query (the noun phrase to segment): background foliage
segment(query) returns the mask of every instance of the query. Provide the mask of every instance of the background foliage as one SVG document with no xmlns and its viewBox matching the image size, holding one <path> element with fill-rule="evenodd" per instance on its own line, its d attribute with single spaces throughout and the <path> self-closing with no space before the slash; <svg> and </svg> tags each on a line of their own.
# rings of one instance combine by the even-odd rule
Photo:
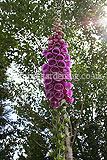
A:
<svg viewBox="0 0 107 160">
<path fill-rule="evenodd" d="M 17 152 L 20 160 L 25 159 L 35 159 L 39 160 L 50 159 L 49 155 L 50 149 L 47 148 L 50 147 L 55 148 L 54 144 L 50 141 L 48 136 L 52 135 L 51 128 L 47 123 L 38 116 L 39 115 L 45 119 L 52 125 L 52 116 L 56 117 L 56 111 L 49 106 L 49 102 L 45 98 L 45 93 L 40 72 L 41 74 L 41 67 L 45 60 L 44 56 L 41 53 L 43 49 L 47 47 L 47 39 L 51 33 L 53 18 L 59 9 L 61 9 L 61 16 L 62 24 L 65 24 L 64 34 L 64 39 L 69 45 L 69 53 L 71 57 L 72 66 L 71 70 L 73 78 L 72 82 L 73 84 L 73 93 L 75 100 L 75 102 L 67 108 L 67 113 L 69 114 L 73 129 L 75 131 L 78 118 L 80 113 L 81 103 L 82 103 L 85 92 L 86 96 L 83 113 L 81 117 L 80 125 L 73 149 L 75 159 L 82 160 L 89 159 L 87 160 L 106 159 L 105 145 L 106 141 L 105 128 L 106 130 L 106 115 L 105 111 L 106 101 L 106 72 L 105 68 L 106 64 L 106 46 L 107 40 L 106 27 L 99 24 L 99 22 L 105 14 L 103 8 L 106 3 L 105 1 L 83 0 L 82 1 L 76 0 L 59 1 L 59 0 L 52 1 L 44 0 L 37 1 L 27 0 L 7 0 L 5 1 L 0 1 L 0 140 L 0 159 L 13 159 L 15 153 Z M 7 71 L 12 65 L 12 69 L 17 69 L 17 73 L 20 77 L 17 83 L 8 77 L 7 76 Z M 17 121 L 15 122 L 10 118 L 9 109 L 8 112 L 6 106 L 10 106 L 10 110 L 18 115 L 17 117 Z M 7 105 L 8 101 L 10 105 Z"/>
</svg>

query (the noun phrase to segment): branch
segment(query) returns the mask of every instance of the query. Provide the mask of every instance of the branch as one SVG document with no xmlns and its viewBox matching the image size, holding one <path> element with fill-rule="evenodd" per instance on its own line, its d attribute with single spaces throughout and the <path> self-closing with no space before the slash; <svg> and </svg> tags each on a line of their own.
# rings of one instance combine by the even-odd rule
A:
<svg viewBox="0 0 107 160">
<path fill-rule="evenodd" d="M 79 116 L 76 126 L 76 130 L 75 130 L 73 139 L 71 143 L 71 146 L 73 146 L 75 140 L 78 130 L 79 124 L 80 126 L 80 120 L 82 113 L 85 100 L 87 92 L 88 92 L 88 88 L 85 94 L 84 93 L 83 101 L 81 105 L 80 115 Z"/>
<path fill-rule="evenodd" d="M 35 142 L 39 147 L 49 150 L 51 148 L 45 147 L 37 142 L 36 140 Z"/>
<path fill-rule="evenodd" d="M 47 121 L 42 117 L 32 110 L 31 109 L 31 108 L 29 104 L 27 104 L 23 98 L 19 95 L 18 94 L 16 90 L 15 92 L 17 96 L 18 95 L 20 99 L 25 102 L 25 105 L 29 107 L 28 108 L 31 110 L 29 110 L 31 114 L 32 114 L 44 121 L 46 123 L 52 128 L 54 128 L 54 126 L 53 126 Z"/>
<path fill-rule="evenodd" d="M 70 120 L 70 116 L 67 118 L 69 118 L 69 122 L 70 128 L 71 136 L 72 138 L 72 125 Z"/>
<path fill-rule="evenodd" d="M 35 130 L 39 131 L 37 132 L 44 136 L 50 139 L 50 137 L 40 132 L 40 131 L 37 126 L 36 127 L 33 121 L 32 121 L 28 115 L 27 116 L 30 122 L 31 121 L 33 125 L 34 129 L 35 127 Z"/>
</svg>

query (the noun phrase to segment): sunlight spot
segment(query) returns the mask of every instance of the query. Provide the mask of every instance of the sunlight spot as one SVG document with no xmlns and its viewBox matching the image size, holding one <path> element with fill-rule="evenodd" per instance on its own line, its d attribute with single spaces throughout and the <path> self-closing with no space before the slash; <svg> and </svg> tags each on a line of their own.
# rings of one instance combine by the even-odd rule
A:
<svg viewBox="0 0 107 160">
<path fill-rule="evenodd" d="M 107 6 L 105 6 L 104 9 L 105 14 L 104 15 L 101 19 L 99 19 L 98 23 L 100 23 L 98 24 L 104 27 L 104 28 L 107 27 Z"/>
</svg>

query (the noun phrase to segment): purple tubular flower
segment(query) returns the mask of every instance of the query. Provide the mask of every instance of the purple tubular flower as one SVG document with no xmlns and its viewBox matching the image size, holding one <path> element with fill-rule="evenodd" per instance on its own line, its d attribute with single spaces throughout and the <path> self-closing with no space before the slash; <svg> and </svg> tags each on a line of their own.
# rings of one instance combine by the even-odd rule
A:
<svg viewBox="0 0 107 160">
<path fill-rule="evenodd" d="M 49 78 L 47 79 L 48 78 L 44 79 L 44 84 L 46 85 L 52 83 L 52 79 Z"/>
<path fill-rule="evenodd" d="M 68 102 L 70 102 L 70 98 L 67 96 L 65 96 L 65 100 Z"/>
<path fill-rule="evenodd" d="M 64 44 L 64 40 L 63 39 L 59 39 L 59 42 L 62 44 Z"/>
<path fill-rule="evenodd" d="M 50 70 L 46 70 L 42 73 L 44 73 L 44 75 L 49 74 L 51 74 Z"/>
<path fill-rule="evenodd" d="M 65 74 L 65 79 L 71 81 L 72 80 L 71 73 L 67 74 Z"/>
<path fill-rule="evenodd" d="M 48 47 L 48 51 L 51 51 L 53 49 L 53 45 L 49 45 Z"/>
<path fill-rule="evenodd" d="M 57 33 L 53 33 L 53 36 L 57 36 Z"/>
<path fill-rule="evenodd" d="M 61 71 L 66 74 L 67 74 L 71 72 L 70 69 L 71 68 L 66 67 L 64 68 L 62 68 Z"/>
<path fill-rule="evenodd" d="M 58 82 L 62 81 L 64 77 L 63 78 L 63 74 L 58 73 L 54 75 L 53 78 L 54 80 Z"/>
<path fill-rule="evenodd" d="M 54 96 L 55 96 L 55 97 L 58 101 L 64 98 L 64 96 L 63 92 L 56 92 Z"/>
<path fill-rule="evenodd" d="M 70 55 L 66 54 L 68 55 L 65 55 L 65 60 L 70 60 Z"/>
<path fill-rule="evenodd" d="M 64 60 L 64 56 L 62 54 L 58 54 L 56 57 L 56 60 Z"/>
<path fill-rule="evenodd" d="M 63 92 L 66 96 L 67 91 L 65 88 L 63 91 Z"/>
<path fill-rule="evenodd" d="M 59 33 L 61 31 L 57 29 L 56 32 Z"/>
<path fill-rule="evenodd" d="M 50 105 L 55 108 L 59 108 L 59 103 L 57 99 L 53 98 L 52 97 Z"/>
<path fill-rule="evenodd" d="M 72 104 L 74 102 L 74 98 L 72 98 L 74 97 L 70 98 L 70 103 Z"/>
<path fill-rule="evenodd" d="M 65 88 L 68 90 L 72 88 L 72 84 L 69 82 L 65 82 Z"/>
<path fill-rule="evenodd" d="M 51 52 L 47 52 L 46 58 L 47 60 L 51 58 L 53 58 L 53 54 Z"/>
<path fill-rule="evenodd" d="M 48 99 L 52 99 L 54 95 L 54 92 L 51 91 L 46 93 L 46 98 Z"/>
<path fill-rule="evenodd" d="M 43 78 L 46 79 L 52 79 L 52 75 L 50 71 L 49 70 L 45 70 L 43 73 Z"/>
<path fill-rule="evenodd" d="M 64 25 L 59 26 L 62 28 L 63 28 L 66 26 Z"/>
<path fill-rule="evenodd" d="M 64 46 L 61 50 L 62 55 L 63 54 L 67 54 L 68 52 L 67 48 L 65 47 Z"/>
<path fill-rule="evenodd" d="M 49 66 L 53 66 L 56 65 L 56 60 L 52 58 L 50 60 L 49 58 L 48 64 Z"/>
<path fill-rule="evenodd" d="M 53 84 L 51 83 L 52 84 L 45 85 L 45 91 L 51 91 L 53 88 Z"/>
<path fill-rule="evenodd" d="M 54 48 L 58 48 L 56 47 L 60 48 L 61 47 L 60 43 L 55 43 L 54 46 Z"/>
<path fill-rule="evenodd" d="M 60 49 L 57 47 L 53 49 L 52 52 L 55 56 L 56 55 L 60 53 Z"/>
<path fill-rule="evenodd" d="M 63 29 L 60 27 L 57 28 L 61 31 Z"/>
<path fill-rule="evenodd" d="M 54 42 L 58 42 L 58 39 L 56 38 L 55 37 Z"/>
<path fill-rule="evenodd" d="M 53 26 L 52 31 L 55 31 L 57 29 L 54 27 Z"/>
<path fill-rule="evenodd" d="M 64 47 L 68 48 L 68 43 L 65 43 L 61 45 L 62 49 Z"/>
<path fill-rule="evenodd" d="M 63 84 L 61 83 L 56 83 L 54 87 L 54 90 L 58 91 L 62 91 L 64 88 Z"/>
<path fill-rule="evenodd" d="M 67 61 L 66 63 L 66 67 L 71 67 L 71 61 Z"/>
<path fill-rule="evenodd" d="M 65 97 L 65 99 L 66 101 L 71 103 L 71 105 L 74 101 L 74 98 L 72 97 L 73 98 Z"/>
<path fill-rule="evenodd" d="M 44 55 L 46 55 L 48 51 L 46 50 L 48 49 L 44 49 L 42 53 Z"/>
<path fill-rule="evenodd" d="M 73 94 L 73 93 L 70 89 L 68 92 L 67 90 L 67 94 L 70 98 Z"/>
<path fill-rule="evenodd" d="M 57 63 L 60 68 L 65 68 L 66 67 L 66 63 L 62 60 L 59 60 Z"/>
<path fill-rule="evenodd" d="M 64 35 L 64 34 L 61 30 L 59 33 L 60 35 Z"/>
<path fill-rule="evenodd" d="M 53 42 L 55 41 L 52 40 L 48 41 L 49 46 L 50 45 L 53 45 L 55 43 Z"/>
<path fill-rule="evenodd" d="M 62 36 L 60 35 L 57 36 L 58 39 L 62 39 Z"/>
<path fill-rule="evenodd" d="M 50 36 L 49 39 L 51 40 L 55 37 L 52 36 Z"/>
<path fill-rule="evenodd" d="M 43 64 L 42 69 L 42 71 L 49 70 L 49 68 L 48 64 Z"/>
<path fill-rule="evenodd" d="M 55 73 L 59 72 L 59 68 L 56 66 L 54 66 L 50 69 L 52 73 Z"/>
</svg>

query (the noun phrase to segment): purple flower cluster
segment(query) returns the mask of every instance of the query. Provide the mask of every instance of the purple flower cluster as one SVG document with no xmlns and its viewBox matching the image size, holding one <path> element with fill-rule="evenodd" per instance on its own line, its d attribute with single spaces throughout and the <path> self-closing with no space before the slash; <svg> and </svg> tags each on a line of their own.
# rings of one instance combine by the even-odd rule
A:
<svg viewBox="0 0 107 160">
<path fill-rule="evenodd" d="M 69 82 L 67 82 L 72 80 L 71 75 L 70 67 L 71 67 L 70 55 L 66 54 L 68 53 L 67 47 L 68 49 L 68 44 L 63 41 L 62 37 L 64 33 L 62 31 L 63 25 L 60 27 L 57 26 L 53 28 L 54 34 L 48 38 L 51 39 L 48 41 L 49 47 L 48 45 L 48 49 L 44 49 L 42 53 L 46 56 L 47 63 L 45 64 L 43 64 L 42 69 L 44 77 L 44 81 L 46 94 L 46 98 L 51 100 L 50 105 L 55 108 L 58 108 L 59 106 L 59 102 L 63 99 L 64 99 L 68 102 L 73 103 L 74 99 L 72 96 L 72 92 L 70 89 L 72 88 L 72 84 Z"/>
</svg>

